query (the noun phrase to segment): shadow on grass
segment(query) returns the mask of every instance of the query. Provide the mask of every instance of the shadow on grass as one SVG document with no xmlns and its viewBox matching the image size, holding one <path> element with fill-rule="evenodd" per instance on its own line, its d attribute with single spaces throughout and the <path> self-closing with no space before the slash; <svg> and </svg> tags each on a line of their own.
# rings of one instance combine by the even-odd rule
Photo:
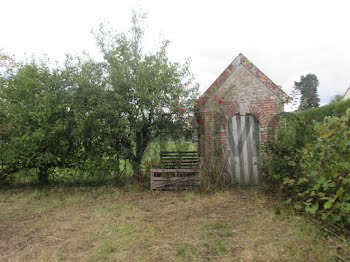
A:
<svg viewBox="0 0 350 262">
<path fill-rule="evenodd" d="M 26 189 L 48 189 L 60 187 L 65 188 L 91 188 L 104 187 L 125 188 L 131 185 L 135 185 L 135 182 L 131 178 L 120 180 L 113 179 L 109 178 L 110 179 L 99 179 L 80 181 L 71 182 L 63 181 L 53 181 L 48 184 L 41 184 L 36 181 L 24 182 L 9 183 L 0 185 L 0 190 Z M 143 184 L 138 184 L 141 185 Z"/>
</svg>

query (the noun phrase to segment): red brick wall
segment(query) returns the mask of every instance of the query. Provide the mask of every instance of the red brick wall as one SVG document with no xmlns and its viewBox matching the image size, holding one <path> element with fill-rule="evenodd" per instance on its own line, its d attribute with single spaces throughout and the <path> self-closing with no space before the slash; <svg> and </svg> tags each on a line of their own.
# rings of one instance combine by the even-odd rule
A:
<svg viewBox="0 0 350 262">
<path fill-rule="evenodd" d="M 202 155 L 207 156 L 213 154 L 215 145 L 220 143 L 224 151 L 227 152 L 226 126 L 228 121 L 234 114 L 253 114 L 258 120 L 260 125 L 261 137 L 261 142 L 265 141 L 267 137 L 267 132 L 270 121 L 275 115 L 283 111 L 283 103 L 280 97 L 244 66 L 240 64 L 230 76 L 226 74 L 222 74 L 216 82 L 221 85 L 215 88 L 212 88 L 211 92 L 207 94 L 205 105 L 201 109 L 201 114 L 203 123 L 201 135 L 201 147 Z M 217 103 L 220 98 L 223 102 L 221 104 Z"/>
</svg>

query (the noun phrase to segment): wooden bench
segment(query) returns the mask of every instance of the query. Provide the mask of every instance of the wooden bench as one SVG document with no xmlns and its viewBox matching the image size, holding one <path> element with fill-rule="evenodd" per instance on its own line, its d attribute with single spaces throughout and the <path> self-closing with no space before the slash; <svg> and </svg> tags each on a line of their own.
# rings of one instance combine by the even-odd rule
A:
<svg viewBox="0 0 350 262">
<path fill-rule="evenodd" d="M 158 167 L 151 169 L 151 189 L 189 189 L 199 185 L 200 184 L 199 167 L 199 156 L 197 151 L 189 151 L 185 152 L 161 152 L 161 161 Z"/>
<path fill-rule="evenodd" d="M 199 156 L 197 151 L 188 151 L 178 152 L 175 151 L 171 152 L 161 152 L 160 156 L 161 160 L 161 162 L 168 166 L 166 168 L 172 169 L 176 168 L 185 169 L 189 169 L 198 168 L 199 162 Z"/>
</svg>

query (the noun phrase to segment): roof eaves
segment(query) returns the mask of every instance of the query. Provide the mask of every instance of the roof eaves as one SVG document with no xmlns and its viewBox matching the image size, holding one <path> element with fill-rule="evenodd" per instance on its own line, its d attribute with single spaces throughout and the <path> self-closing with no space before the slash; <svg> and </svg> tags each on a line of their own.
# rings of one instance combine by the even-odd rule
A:
<svg viewBox="0 0 350 262">
<path fill-rule="evenodd" d="M 267 87 L 277 96 L 283 101 L 288 101 L 291 97 L 286 94 L 283 90 L 270 79 L 259 69 L 248 59 L 244 56 L 244 55 L 240 54 L 238 55 L 241 56 L 241 64 L 245 66 L 260 82 Z"/>
<path fill-rule="evenodd" d="M 291 97 L 287 95 L 284 91 L 271 80 L 242 54 L 240 53 L 211 85 L 204 93 L 201 97 L 201 102 L 203 106 L 214 92 L 215 93 L 216 89 L 222 85 L 227 79 L 241 64 L 244 66 L 258 79 L 276 95 L 283 101 L 288 102 Z"/>
<path fill-rule="evenodd" d="M 350 85 L 347 90 L 344 94 L 342 98 L 343 100 L 344 98 L 349 91 L 350 89 Z"/>
</svg>

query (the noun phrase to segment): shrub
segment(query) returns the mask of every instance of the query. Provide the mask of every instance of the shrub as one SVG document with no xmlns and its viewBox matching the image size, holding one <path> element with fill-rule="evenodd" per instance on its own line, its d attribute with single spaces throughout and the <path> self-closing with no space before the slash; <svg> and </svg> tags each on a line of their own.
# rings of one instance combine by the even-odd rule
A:
<svg viewBox="0 0 350 262">
<path fill-rule="evenodd" d="M 326 116 L 335 116 L 340 117 L 345 114 L 346 110 L 350 107 L 350 99 L 348 100 L 342 101 L 334 103 L 332 103 L 328 105 L 320 107 L 308 109 L 308 110 L 294 112 L 297 117 L 302 118 L 309 124 L 311 124 L 313 120 L 318 121 L 323 121 Z"/>
<path fill-rule="evenodd" d="M 282 113 L 275 118 L 272 124 L 273 128 L 269 130 L 269 134 L 267 142 L 264 144 L 263 148 L 264 160 L 262 168 L 264 179 L 273 189 L 279 188 L 282 184 L 284 178 L 295 178 L 300 172 L 301 149 L 305 144 L 308 138 L 310 140 L 310 130 L 309 126 L 304 125 L 303 121 L 291 113 Z"/>
<path fill-rule="evenodd" d="M 283 185 L 291 190 L 290 198 L 287 202 L 293 202 L 296 209 L 302 210 L 319 216 L 324 220 L 339 224 L 346 227 L 350 227 L 350 124 L 350 109 L 341 117 L 326 117 L 322 123 L 315 123 L 314 130 L 317 140 L 307 144 L 302 151 L 300 166 L 301 166 L 301 174 L 295 178 L 289 177 L 284 178 Z"/>
</svg>

